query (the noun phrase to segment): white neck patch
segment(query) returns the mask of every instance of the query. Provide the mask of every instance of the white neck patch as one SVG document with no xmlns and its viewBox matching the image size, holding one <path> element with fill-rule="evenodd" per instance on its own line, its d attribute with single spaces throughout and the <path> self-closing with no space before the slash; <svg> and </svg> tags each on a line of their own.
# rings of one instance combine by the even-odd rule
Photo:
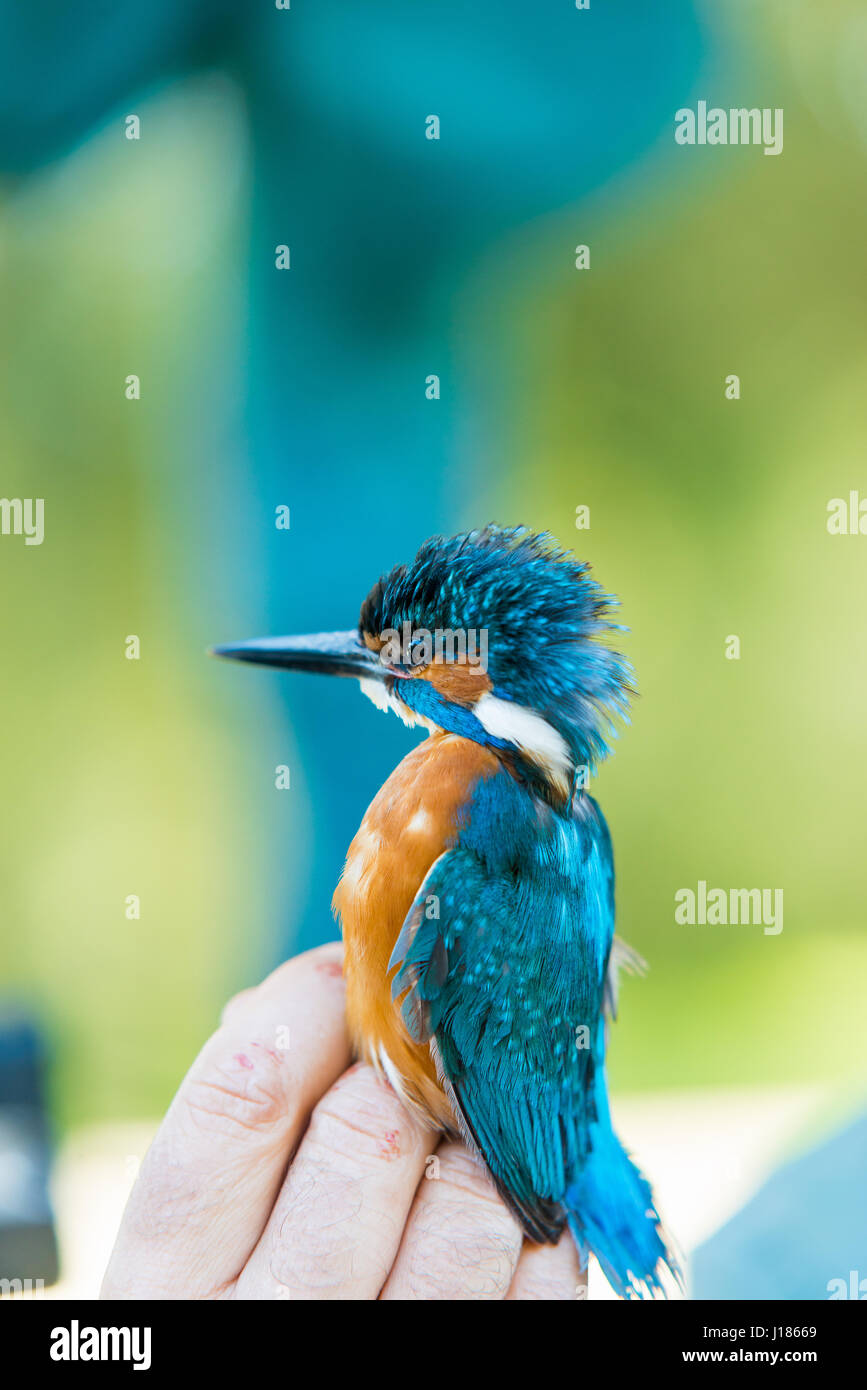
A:
<svg viewBox="0 0 867 1390">
<path fill-rule="evenodd" d="M 500 699 L 486 691 L 471 709 L 488 734 L 518 747 L 525 756 L 542 769 L 548 779 L 564 796 L 570 790 L 573 768 L 568 746 L 560 733 L 538 713 L 517 703 Z M 360 676 L 359 684 L 362 691 L 380 710 L 393 712 L 409 727 L 421 726 L 432 732 L 440 731 L 440 726 L 409 708 L 378 680 Z"/>
<path fill-rule="evenodd" d="M 552 783 L 567 794 L 571 781 L 572 764 L 568 747 L 561 734 L 538 713 L 517 703 L 500 699 L 487 692 L 482 695 L 473 707 L 473 712 L 488 733 L 518 747 L 533 762 L 542 768 Z"/>
<path fill-rule="evenodd" d="M 366 695 L 378 709 L 387 712 L 393 712 L 409 727 L 421 726 L 432 732 L 439 728 L 432 721 L 414 711 L 393 695 L 380 680 L 368 677 L 359 677 L 359 683 L 362 693 Z"/>
</svg>

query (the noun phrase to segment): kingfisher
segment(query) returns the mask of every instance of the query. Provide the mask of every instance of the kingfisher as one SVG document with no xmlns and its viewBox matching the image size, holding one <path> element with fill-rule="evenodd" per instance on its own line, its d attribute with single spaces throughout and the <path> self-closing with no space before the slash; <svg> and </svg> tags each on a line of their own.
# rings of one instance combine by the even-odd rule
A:
<svg viewBox="0 0 867 1390">
<path fill-rule="evenodd" d="M 619 1297 L 665 1297 L 667 1274 L 682 1282 L 649 1186 L 611 1127 L 605 1070 L 607 1022 L 616 1015 L 618 966 L 635 967 L 639 959 L 614 936 L 614 868 L 610 834 L 601 809 L 587 789 L 590 774 L 610 752 L 616 719 L 626 719 L 633 688 L 632 666 L 610 644 L 616 600 L 590 577 L 589 568 L 544 533 L 492 526 L 424 543 L 413 561 L 381 576 L 362 604 L 358 626 L 348 631 L 260 639 L 214 648 L 216 655 L 273 667 L 355 678 L 376 705 L 428 733 L 388 777 L 366 812 L 349 849 L 332 904 L 344 938 L 347 1017 L 355 1052 L 389 1082 L 408 1108 L 435 1130 L 462 1137 L 482 1163 L 530 1241 L 554 1244 L 569 1227 L 584 1267 L 591 1251 Z"/>
</svg>

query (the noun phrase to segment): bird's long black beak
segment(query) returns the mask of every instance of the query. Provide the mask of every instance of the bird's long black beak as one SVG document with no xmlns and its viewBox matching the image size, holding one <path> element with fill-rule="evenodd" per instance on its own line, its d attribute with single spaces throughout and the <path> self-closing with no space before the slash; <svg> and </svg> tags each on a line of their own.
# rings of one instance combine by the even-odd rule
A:
<svg viewBox="0 0 867 1390">
<path fill-rule="evenodd" d="M 220 657 L 286 669 L 358 678 L 363 677 L 382 680 L 386 673 L 377 653 L 369 651 L 360 639 L 357 630 L 341 632 L 320 633 L 307 635 L 256 639 L 212 648 L 211 654 Z"/>
</svg>

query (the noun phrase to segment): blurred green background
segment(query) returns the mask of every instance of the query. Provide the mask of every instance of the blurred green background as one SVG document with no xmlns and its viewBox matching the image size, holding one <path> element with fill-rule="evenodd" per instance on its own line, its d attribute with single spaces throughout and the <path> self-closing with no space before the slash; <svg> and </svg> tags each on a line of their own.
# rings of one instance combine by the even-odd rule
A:
<svg viewBox="0 0 867 1390">
<path fill-rule="evenodd" d="M 832 1104 L 851 1107 L 864 1086 L 866 953 L 864 860 L 866 539 L 827 534 L 827 500 L 864 490 L 867 110 L 863 90 L 867 21 L 856 0 L 826 2 L 689 7 L 696 39 L 639 152 L 619 158 L 571 196 L 502 221 L 448 286 L 449 381 L 462 383 L 444 438 L 436 528 L 392 493 L 374 498 L 388 564 L 407 558 L 429 529 L 523 521 L 572 545 L 620 600 L 641 699 L 595 789 L 612 827 L 618 871 L 618 931 L 651 962 L 647 980 L 626 983 L 611 1058 L 619 1089 L 822 1081 Z M 208 642 L 254 634 L 273 582 L 256 560 L 270 514 L 255 490 L 256 444 L 247 436 L 252 290 L 246 267 L 264 217 L 252 115 L 238 73 L 205 60 L 105 114 L 68 153 L 6 176 L 0 209 L 0 444 L 4 496 L 46 498 L 44 546 L 0 539 L 5 727 L 0 873 L 3 881 L 2 988 L 34 1004 L 53 1040 L 55 1109 L 61 1124 L 159 1114 L 231 991 L 253 982 L 296 941 L 294 876 L 310 850 L 312 804 L 339 793 L 316 775 L 329 728 L 300 741 L 277 678 L 230 677 L 203 657 Z M 680 148 L 673 143 L 673 110 L 705 96 L 722 104 L 784 107 L 785 152 L 773 159 L 754 148 Z M 715 886 L 784 888 L 785 928 L 675 926 L 674 893 L 702 879 Z M 355 737 L 373 740 L 380 727 L 347 682 L 333 705 Z M 350 625 L 366 590 L 349 574 L 335 597 L 333 626 Z M 296 760 L 306 769 L 286 795 L 274 790 L 272 766 Z M 397 303 L 385 357 L 399 375 L 403 338 Z M 357 822 L 372 786 L 340 790 Z M 144 139 L 123 139 L 122 111 L 140 112 Z M 591 245 L 591 270 L 574 270 L 575 244 Z M 322 574 L 294 575 L 299 594 L 322 587 Z M 316 520 L 323 565 L 329 556 L 328 516 Z M 316 905 L 322 939 L 333 932 L 326 898 Z M 125 400 L 124 378 L 141 375 L 142 400 Z M 126 635 L 141 636 L 142 660 L 125 660 Z M 126 895 L 141 895 L 141 920 L 125 919 Z M 740 375 L 741 400 L 724 398 L 727 374 Z M 725 660 L 727 635 L 741 637 L 741 660 Z M 590 506 L 590 530 L 574 529 L 578 505 Z M 409 384 L 421 395 L 428 361 Z M 615 30 L 600 35 L 618 61 Z M 261 255 L 283 238 L 266 230 Z"/>
</svg>

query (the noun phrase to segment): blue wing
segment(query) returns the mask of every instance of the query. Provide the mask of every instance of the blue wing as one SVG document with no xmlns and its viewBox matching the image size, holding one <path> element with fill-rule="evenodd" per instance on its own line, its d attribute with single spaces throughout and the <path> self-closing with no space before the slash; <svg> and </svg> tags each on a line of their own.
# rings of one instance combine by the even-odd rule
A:
<svg viewBox="0 0 867 1390">
<path fill-rule="evenodd" d="M 392 956 L 393 989 L 410 1032 L 417 1041 L 432 1041 L 451 1102 L 503 1195 L 535 1240 L 557 1240 L 566 1218 L 565 1193 L 587 1158 L 595 1112 L 594 1077 L 603 1060 L 601 1017 L 614 920 L 612 850 L 604 818 L 592 798 L 581 796 L 570 820 L 527 795 L 505 771 L 478 784 L 455 844 L 433 865 L 407 919 Z"/>
</svg>

